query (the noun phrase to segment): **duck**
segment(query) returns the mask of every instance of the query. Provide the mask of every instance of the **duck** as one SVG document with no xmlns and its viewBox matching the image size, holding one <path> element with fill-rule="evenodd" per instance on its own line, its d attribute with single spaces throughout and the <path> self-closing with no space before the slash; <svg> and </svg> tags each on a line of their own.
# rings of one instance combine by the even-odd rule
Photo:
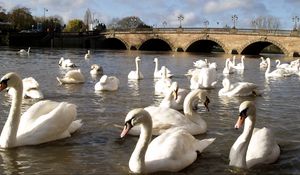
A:
<svg viewBox="0 0 300 175">
<path fill-rule="evenodd" d="M 0 91 L 3 91 L 5 89 L 11 89 L 12 93 L 12 99 L 10 111 L 8 117 L 4 126 L 1 133 L 0 140 L 0 148 L 12 148 L 21 146 L 32 145 L 36 145 L 52 141 L 63 139 L 69 137 L 82 126 L 81 120 L 76 120 L 77 114 L 76 105 L 66 102 L 59 102 L 48 100 L 43 100 L 38 102 L 34 104 L 25 111 L 21 117 L 21 107 L 23 94 L 23 84 L 22 80 L 18 74 L 14 72 L 9 72 L 3 76 L 0 80 Z"/>
<path fill-rule="evenodd" d="M 255 105 L 253 101 L 245 101 L 240 104 L 239 109 L 239 116 L 237 121 L 234 127 L 237 129 L 241 128 L 244 124 L 244 129 L 241 135 L 240 135 L 232 146 L 230 151 L 229 158 L 230 160 L 229 165 L 235 167 L 248 169 L 256 165 L 261 164 L 269 164 L 275 162 L 279 158 L 280 154 L 280 148 L 277 142 L 271 129 L 265 127 L 261 128 L 255 128 L 256 118 L 256 109 Z"/>
<path fill-rule="evenodd" d="M 111 76 L 103 75 L 100 79 L 95 85 L 95 90 L 98 91 L 116 91 L 118 89 L 119 83 L 119 79 L 117 77 L 113 76 Z"/>
<path fill-rule="evenodd" d="M 265 77 L 267 78 L 271 77 L 276 78 L 287 77 L 293 75 L 288 71 L 287 71 L 284 69 L 276 69 L 271 72 L 271 63 L 270 58 L 266 58 L 266 60 L 268 64 L 267 68 L 265 72 Z"/>
<path fill-rule="evenodd" d="M 203 103 L 208 112 L 209 110 L 208 105 L 210 101 L 207 95 L 207 92 L 198 89 L 190 92 L 185 98 L 183 106 L 183 114 L 180 112 L 171 108 L 162 107 L 154 106 L 150 106 L 143 108 L 151 115 L 153 122 L 153 135 L 160 135 L 168 129 L 172 128 L 177 127 L 183 128 L 193 135 L 204 134 L 207 130 L 207 124 L 198 112 L 193 109 L 195 101 L 199 101 L 203 102 Z M 132 129 L 130 133 L 132 135 L 139 135 L 140 131 L 138 127 L 136 129 Z"/>
<path fill-rule="evenodd" d="M 59 66 L 61 66 L 63 68 L 71 68 L 78 67 L 74 64 L 76 63 L 74 63 L 69 59 L 64 59 L 64 57 L 61 57 L 59 61 Z"/>
<path fill-rule="evenodd" d="M 87 50 L 87 53 L 85 55 L 85 59 L 90 59 L 91 57 L 90 50 Z"/>
<path fill-rule="evenodd" d="M 161 78 L 163 75 L 163 71 L 165 70 L 161 69 L 159 71 L 159 67 L 158 58 L 154 58 L 154 61 L 153 61 L 155 64 L 154 74 L 154 78 Z M 171 71 L 165 66 L 167 72 L 166 75 L 169 79 L 170 78 L 174 75 L 170 73 L 172 72 Z"/>
<path fill-rule="evenodd" d="M 140 80 L 144 78 L 144 77 L 141 71 L 140 70 L 139 64 L 141 61 L 140 57 L 138 55 L 135 59 L 136 70 L 135 71 L 131 71 L 128 75 L 128 79 L 131 80 Z"/>
<path fill-rule="evenodd" d="M 253 95 L 257 96 L 261 94 L 260 93 L 258 90 L 258 86 L 256 84 L 248 82 L 239 82 L 232 84 L 228 78 L 224 78 L 222 82 L 223 86 L 223 88 L 219 90 L 218 95 L 221 96 L 233 97 L 236 96 L 249 96 Z"/>
<path fill-rule="evenodd" d="M 131 156 L 129 160 L 129 168 L 131 172 L 136 173 L 145 174 L 159 172 L 163 171 L 172 172 L 177 172 L 185 168 L 193 163 L 197 159 L 198 153 L 202 153 L 208 146 L 214 142 L 215 138 L 204 139 L 202 140 L 198 140 L 187 131 L 181 128 L 175 128 L 171 129 L 159 136 L 155 138 L 151 141 L 152 133 L 152 120 L 151 116 L 145 109 L 141 108 L 137 108 L 132 110 L 127 113 L 125 120 L 125 124 L 124 128 L 121 133 L 120 137 L 123 138 L 128 134 L 130 130 L 136 126 L 140 126 L 140 135 L 139 139 Z"/>
<path fill-rule="evenodd" d="M 90 74 L 93 75 L 99 75 L 103 74 L 103 69 L 101 65 L 96 64 L 92 64 L 90 70 Z"/>
<path fill-rule="evenodd" d="M 27 52 L 25 49 L 21 49 L 16 53 L 22 56 L 26 56 L 29 55 L 30 51 L 31 48 L 29 46 Z"/>
<path fill-rule="evenodd" d="M 85 82 L 85 79 L 80 69 L 76 69 L 78 70 L 71 70 L 67 72 L 63 78 L 61 78 L 57 77 L 57 81 L 58 80 L 60 84 L 80 84 Z"/>
</svg>

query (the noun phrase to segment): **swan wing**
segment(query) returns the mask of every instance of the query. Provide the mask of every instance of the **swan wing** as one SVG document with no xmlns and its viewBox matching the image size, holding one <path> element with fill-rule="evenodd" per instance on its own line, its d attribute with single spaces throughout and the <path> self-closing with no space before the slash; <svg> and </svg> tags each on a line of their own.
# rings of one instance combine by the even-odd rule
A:
<svg viewBox="0 0 300 175">
<path fill-rule="evenodd" d="M 254 90 L 257 89 L 258 86 L 257 85 L 253 83 L 243 82 L 240 82 L 233 84 L 229 94 L 229 96 L 247 96 L 252 95 Z"/>
<path fill-rule="evenodd" d="M 249 168 L 257 164 L 265 163 L 266 164 L 272 163 L 277 160 L 280 154 L 280 150 L 278 145 L 272 132 L 270 129 L 263 127 L 265 128 L 259 129 L 255 128 L 248 147 L 247 156 L 246 154 L 247 167 Z"/>
<path fill-rule="evenodd" d="M 197 151 L 202 152 L 207 146 L 213 142 L 213 140 L 207 142 L 198 140 L 193 137 L 190 133 L 183 129 L 178 128 L 174 128 L 169 130 L 161 135 L 157 137 L 150 143 L 145 156 L 145 160 L 147 172 L 166 171 L 176 172 L 179 171 L 193 163 L 197 157 Z"/>
<path fill-rule="evenodd" d="M 18 132 L 17 137 L 17 145 L 28 145 L 44 143 L 46 142 L 64 138 L 70 136 L 70 131 L 74 131 L 74 125 L 71 124 L 76 118 L 77 114 L 76 105 L 65 102 L 60 103 L 51 101 L 40 101 L 32 106 L 22 115 Z M 73 127 L 69 130 L 70 125 Z"/>
</svg>

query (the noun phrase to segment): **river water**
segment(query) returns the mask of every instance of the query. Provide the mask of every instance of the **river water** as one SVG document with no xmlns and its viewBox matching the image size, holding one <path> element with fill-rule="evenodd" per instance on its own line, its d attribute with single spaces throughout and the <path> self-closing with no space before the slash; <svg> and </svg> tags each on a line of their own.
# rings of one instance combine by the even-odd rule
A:
<svg viewBox="0 0 300 175">
<path fill-rule="evenodd" d="M 229 76 L 232 82 L 245 81 L 257 83 L 262 93 L 262 97 L 219 98 L 217 93 L 222 87 L 221 83 L 223 78 L 222 72 L 225 60 L 229 55 L 216 54 L 202 55 L 184 53 L 162 52 L 114 51 L 92 50 L 92 59 L 84 60 L 85 49 L 52 49 L 32 48 L 29 56 L 22 57 L 15 54 L 18 49 L 5 47 L 0 49 L 0 77 L 11 71 L 18 72 L 22 78 L 32 76 L 39 82 L 43 93 L 46 99 L 71 102 L 78 106 L 78 118 L 83 120 L 83 127 L 70 138 L 39 145 L 22 147 L 0 151 L 0 174 L 129 174 L 128 162 L 138 138 L 130 136 L 123 140 L 119 138 L 121 130 L 114 125 L 123 125 L 125 116 L 131 109 L 153 105 L 158 105 L 163 98 L 154 94 L 154 86 L 153 73 L 154 69 L 153 58 L 158 57 L 161 65 L 167 65 L 174 75 L 173 81 L 177 81 L 182 88 L 189 88 L 189 80 L 184 75 L 193 65 L 193 61 L 206 58 L 210 61 L 218 63 L 218 83 L 216 88 L 208 91 L 211 100 L 209 113 L 201 108 L 197 110 L 207 122 L 208 130 L 207 134 L 195 136 L 199 139 L 215 137 L 216 141 L 204 151 L 193 164 L 180 172 L 171 174 L 300 174 L 300 88 L 300 80 L 299 76 L 276 79 L 265 79 L 263 70 L 259 69 L 259 61 L 258 57 L 246 57 L 246 68 L 243 74 L 236 73 Z M 257 107 L 257 116 L 256 127 L 268 127 L 272 129 L 281 148 L 281 154 L 278 161 L 270 165 L 257 166 L 249 170 L 236 169 L 228 166 L 229 161 L 228 157 L 231 146 L 242 131 L 233 129 L 238 113 L 238 106 L 245 100 L 254 100 Z M 58 61 L 61 56 L 71 59 L 78 65 L 87 80 L 83 85 L 60 85 L 55 78 L 61 76 L 67 71 L 59 68 Z M 115 92 L 94 92 L 94 86 L 99 77 L 95 79 L 91 77 L 89 73 L 90 65 L 95 63 L 102 64 L 105 74 L 117 76 L 120 80 L 119 90 Z M 137 82 L 128 82 L 127 77 L 128 73 L 135 68 L 134 59 L 137 55 L 142 58 L 141 69 L 145 78 Z M 1 130 L 9 113 L 10 99 L 3 91 L 0 96 L 0 128 Z M 36 102 L 36 100 L 24 100 L 22 106 L 23 111 Z M 289 61 L 293 58 L 280 58 L 284 61 Z M 273 60 L 278 57 L 272 56 Z"/>
</svg>

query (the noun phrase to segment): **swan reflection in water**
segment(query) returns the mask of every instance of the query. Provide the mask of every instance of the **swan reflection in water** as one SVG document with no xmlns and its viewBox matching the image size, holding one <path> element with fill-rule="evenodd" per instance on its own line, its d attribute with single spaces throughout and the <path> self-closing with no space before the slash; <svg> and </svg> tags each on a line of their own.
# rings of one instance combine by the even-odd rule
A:
<svg viewBox="0 0 300 175">
<path fill-rule="evenodd" d="M 134 96 L 139 96 L 140 95 L 139 91 L 140 89 L 139 85 L 139 81 L 137 80 L 128 80 L 128 87 L 130 91 L 131 89 L 131 95 Z"/>
</svg>

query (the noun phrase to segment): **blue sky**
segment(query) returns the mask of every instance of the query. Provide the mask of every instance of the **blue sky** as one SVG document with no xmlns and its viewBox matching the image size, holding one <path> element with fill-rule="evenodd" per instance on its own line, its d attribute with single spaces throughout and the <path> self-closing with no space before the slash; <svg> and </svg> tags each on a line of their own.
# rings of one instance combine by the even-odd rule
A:
<svg viewBox="0 0 300 175">
<path fill-rule="evenodd" d="M 238 16 L 237 27 L 244 28 L 249 28 L 251 20 L 257 17 L 270 15 L 280 19 L 282 29 L 292 29 L 294 24 L 292 20 L 293 16 L 300 16 L 300 0 L 217 0 L 0 0 L 0 5 L 8 11 L 17 5 L 27 7 L 31 9 L 32 15 L 37 16 L 44 16 L 44 8 L 47 8 L 46 16 L 58 15 L 63 17 L 65 23 L 74 18 L 82 19 L 88 7 L 97 19 L 106 24 L 108 24 L 114 18 L 122 18 L 128 16 L 138 16 L 147 24 L 153 26 L 162 27 L 163 21 L 166 21 L 168 27 L 178 27 L 179 23 L 177 18 L 181 13 L 184 17 L 182 24 L 183 27 L 203 27 L 205 19 L 209 21 L 209 27 L 222 27 L 226 25 L 232 26 L 233 24 L 231 17 L 234 13 Z"/>
</svg>

